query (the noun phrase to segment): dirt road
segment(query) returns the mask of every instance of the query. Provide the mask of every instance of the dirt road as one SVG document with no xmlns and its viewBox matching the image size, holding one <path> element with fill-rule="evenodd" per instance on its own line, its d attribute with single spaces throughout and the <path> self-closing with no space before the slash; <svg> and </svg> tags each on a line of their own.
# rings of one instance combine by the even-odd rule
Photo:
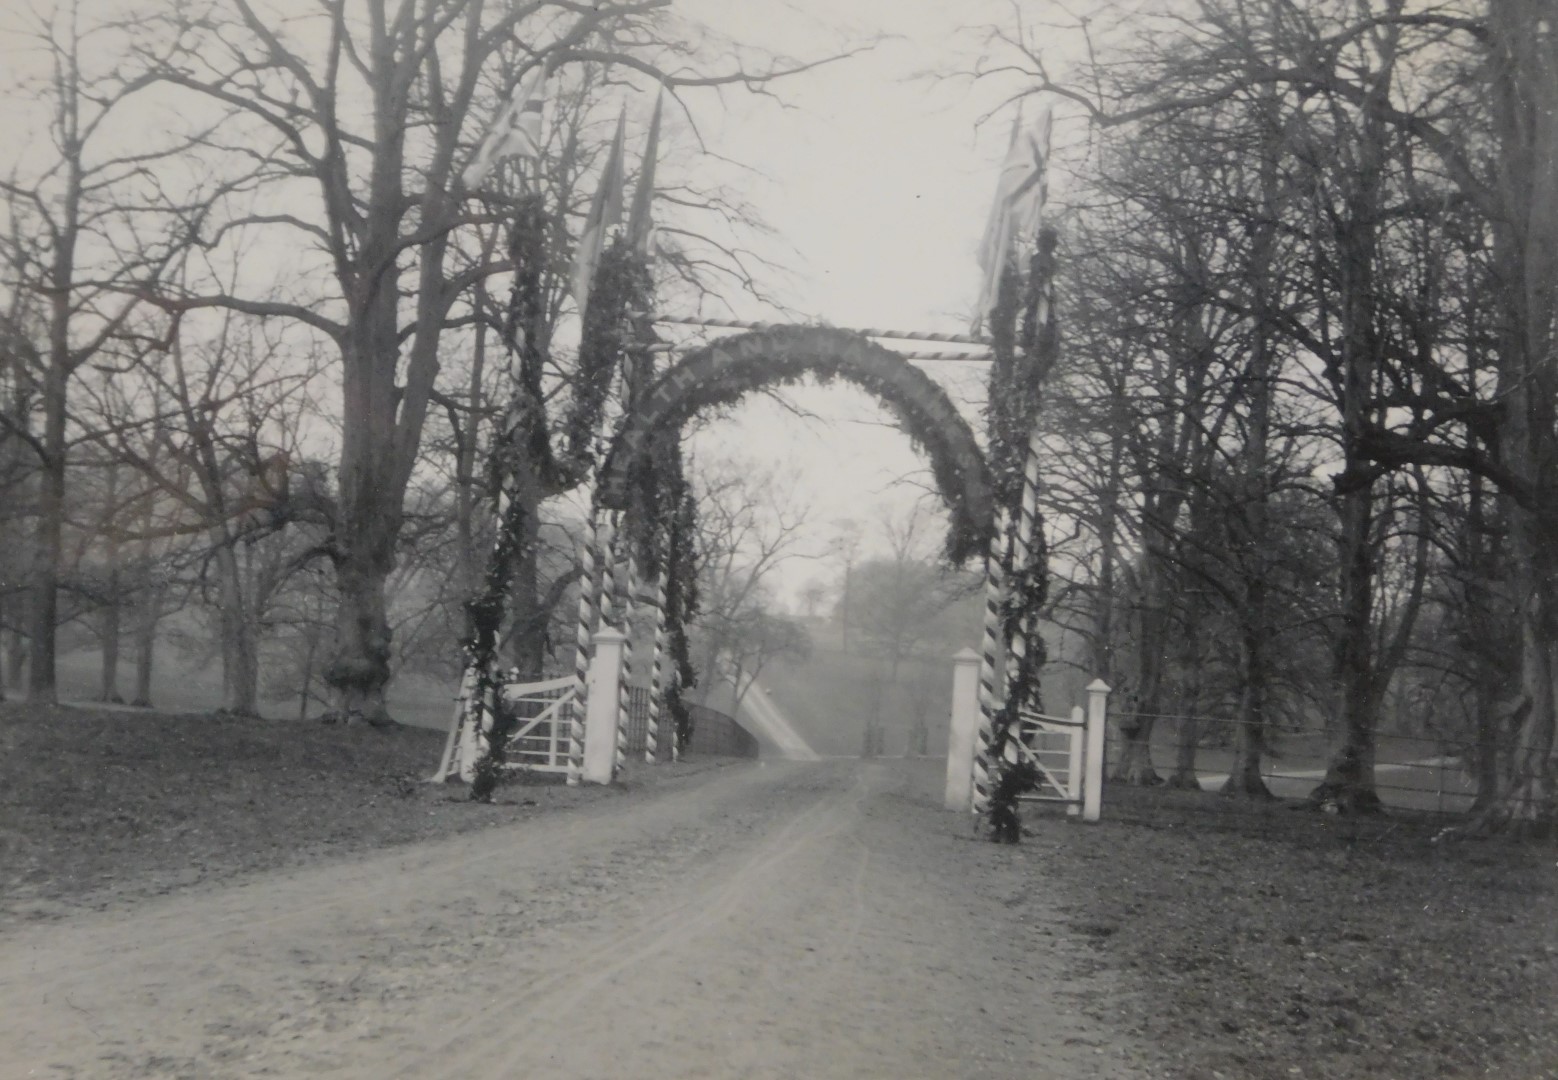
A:
<svg viewBox="0 0 1558 1080">
<path fill-rule="evenodd" d="M 1081 1078 L 1138 1076 L 1138 1050 L 1081 1013 L 1083 1004 L 1123 990 L 1086 971 L 1086 947 L 1069 941 L 1061 922 L 1023 925 L 1013 907 L 1021 881 L 1009 850 L 971 840 L 966 821 L 938 809 L 932 764 L 832 762 L 737 766 L 524 824 L 172 897 L 0 936 L 0 1077 L 625 1078 Z"/>
</svg>

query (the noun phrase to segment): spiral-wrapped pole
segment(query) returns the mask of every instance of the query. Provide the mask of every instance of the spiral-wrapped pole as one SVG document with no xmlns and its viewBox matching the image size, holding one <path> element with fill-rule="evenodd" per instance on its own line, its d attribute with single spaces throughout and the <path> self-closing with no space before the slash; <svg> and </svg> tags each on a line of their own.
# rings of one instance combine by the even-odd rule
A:
<svg viewBox="0 0 1558 1080">
<path fill-rule="evenodd" d="M 588 697 L 588 680 L 593 628 L 596 622 L 597 582 L 597 565 L 596 552 L 598 548 L 599 512 L 592 507 L 579 547 L 580 588 L 576 623 L 576 647 L 574 664 L 575 684 L 574 700 L 569 715 L 569 737 L 566 781 L 569 786 L 580 785 L 583 767 L 586 709 Z"/>
<path fill-rule="evenodd" d="M 1008 515 L 1004 507 L 998 509 L 985 565 L 984 611 L 979 676 L 980 725 L 973 766 L 974 793 L 971 807 L 977 815 L 984 812 L 991 793 L 990 754 L 996 713 L 1005 690 L 1004 685 L 997 687 L 997 679 L 1004 680 L 1004 673 L 999 664 L 1002 641 L 1002 618 L 1007 592 L 1003 561 L 1008 538 Z"/>
<path fill-rule="evenodd" d="M 633 659 L 633 641 L 632 622 L 634 615 L 634 594 L 637 584 L 636 560 L 628 552 L 622 560 L 622 574 L 624 581 L 621 627 L 625 638 L 623 649 L 623 664 L 619 686 L 618 712 L 615 747 L 615 770 L 620 773 L 626 766 L 628 751 L 628 729 L 631 712 L 631 683 Z M 627 539 L 624 533 L 623 548 L 627 547 Z"/>
<path fill-rule="evenodd" d="M 1037 424 L 1030 431 L 1025 459 L 1020 509 L 1013 537 L 1012 565 L 1015 575 L 1023 579 L 1031 572 L 1035 562 L 1034 545 L 1037 515 L 1041 437 Z M 1018 692 L 1025 671 L 1030 633 L 1034 632 L 1027 613 L 1014 625 L 1007 647 L 1006 679 L 1009 692 Z M 1008 745 L 1005 760 L 1016 761 L 1015 748 Z"/>
<path fill-rule="evenodd" d="M 665 609 L 667 600 L 664 573 L 656 575 L 654 585 L 653 630 L 653 642 L 650 669 L 650 687 L 645 752 L 645 762 L 654 763 L 658 759 L 659 723 L 662 705 L 662 679 L 666 637 L 665 628 Z"/>
</svg>

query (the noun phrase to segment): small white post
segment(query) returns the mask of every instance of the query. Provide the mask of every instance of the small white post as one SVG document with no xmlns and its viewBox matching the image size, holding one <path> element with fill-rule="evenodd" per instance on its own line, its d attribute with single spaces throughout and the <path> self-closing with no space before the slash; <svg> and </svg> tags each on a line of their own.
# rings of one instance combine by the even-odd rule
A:
<svg viewBox="0 0 1558 1080">
<path fill-rule="evenodd" d="M 979 677 L 980 656 L 973 649 L 965 648 L 952 657 L 954 664 L 944 805 L 946 809 L 964 812 L 970 811 L 973 795 L 973 771 L 975 747 L 980 726 Z"/>
<path fill-rule="evenodd" d="M 589 666 L 584 749 L 581 779 L 587 783 L 610 784 L 613 778 L 619 718 L 619 691 L 625 636 L 620 631 L 608 626 L 595 634 L 593 656 Z"/>
<path fill-rule="evenodd" d="M 1089 696 L 1087 713 L 1083 818 L 1084 822 L 1096 822 L 1100 819 L 1101 807 L 1101 789 L 1103 774 L 1104 739 L 1108 696 L 1111 689 L 1102 679 L 1096 679 L 1086 688 Z"/>
<path fill-rule="evenodd" d="M 1068 784 L 1067 797 L 1073 801 L 1068 802 L 1066 812 L 1069 817 L 1080 816 L 1082 811 L 1081 799 L 1085 790 L 1083 773 L 1084 765 L 1084 750 L 1083 745 L 1087 731 L 1084 709 L 1080 706 L 1074 706 L 1071 712 L 1071 719 L 1076 727 L 1069 729 L 1067 774 Z"/>
</svg>

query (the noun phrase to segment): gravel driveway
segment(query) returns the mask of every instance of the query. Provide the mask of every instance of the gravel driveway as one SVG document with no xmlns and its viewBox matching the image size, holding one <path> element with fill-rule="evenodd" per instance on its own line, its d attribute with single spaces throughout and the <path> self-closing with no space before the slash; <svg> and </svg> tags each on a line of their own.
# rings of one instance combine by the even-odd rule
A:
<svg viewBox="0 0 1558 1080">
<path fill-rule="evenodd" d="M 940 778 L 928 763 L 831 761 L 730 767 L 498 829 L 201 889 L 0 937 L 0 1077 L 61 1077 L 660 1078 L 1124 1078 L 1143 1074 L 1141 1050 L 1082 1015 L 1083 1002 L 1122 991 L 1055 922 L 1022 918 L 1024 877 L 1005 849 L 973 840 L 967 820 L 936 806 Z"/>
</svg>

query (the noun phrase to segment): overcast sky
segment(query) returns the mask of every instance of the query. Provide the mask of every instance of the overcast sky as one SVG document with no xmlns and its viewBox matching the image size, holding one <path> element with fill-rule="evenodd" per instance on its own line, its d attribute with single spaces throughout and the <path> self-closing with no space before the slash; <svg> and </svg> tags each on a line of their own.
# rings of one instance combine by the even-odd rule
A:
<svg viewBox="0 0 1558 1080">
<path fill-rule="evenodd" d="M 980 128 L 979 122 L 1011 87 L 917 76 L 968 70 L 986 44 L 980 27 L 1012 23 L 1008 0 L 776 0 L 731 4 L 715 0 L 691 0 L 689 7 L 734 36 L 803 57 L 823 55 L 842 35 L 887 37 L 871 52 L 788 81 L 780 91 L 789 108 L 732 97 L 724 114 L 708 122 L 705 134 L 720 153 L 751 166 L 767 178 L 752 186 L 751 198 L 785 243 L 774 252 L 793 271 L 783 279 L 779 296 L 801 317 L 842 326 L 965 332 L 980 282 L 975 254 L 1009 133 L 1010 110 Z M 764 401 L 745 406 L 734 423 L 721 425 L 697 442 L 701 451 L 781 456 L 803 471 L 819 525 L 847 517 L 870 524 L 914 499 L 917 487 L 899 482 L 922 464 L 904 436 L 882 426 L 886 419 L 862 394 L 832 387 L 799 395 L 800 402 L 825 422 L 803 423 Z M 984 364 L 929 363 L 923 366 L 963 400 L 982 394 Z M 791 587 L 827 568 L 796 566 L 785 577 Z M 758 304 L 737 298 L 738 317 L 767 317 Z M 1062 63 L 1071 42 L 1056 38 L 1053 52 Z M 1048 5 L 1026 3 L 1030 17 Z"/>
</svg>

